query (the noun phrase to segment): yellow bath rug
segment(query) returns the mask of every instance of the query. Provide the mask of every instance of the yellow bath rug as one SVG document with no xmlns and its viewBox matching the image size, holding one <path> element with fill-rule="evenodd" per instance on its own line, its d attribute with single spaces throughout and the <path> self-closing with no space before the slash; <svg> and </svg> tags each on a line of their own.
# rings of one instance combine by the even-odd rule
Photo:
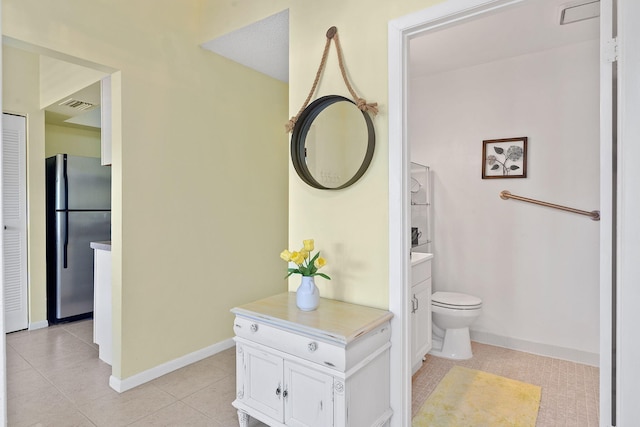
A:
<svg viewBox="0 0 640 427">
<path fill-rule="evenodd" d="M 413 418 L 412 427 L 500 427 L 504 426 L 519 427 L 535 427 L 541 396 L 541 387 L 484 372 L 458 366 L 454 366 L 440 382 L 425 402 L 417 415 Z"/>
</svg>

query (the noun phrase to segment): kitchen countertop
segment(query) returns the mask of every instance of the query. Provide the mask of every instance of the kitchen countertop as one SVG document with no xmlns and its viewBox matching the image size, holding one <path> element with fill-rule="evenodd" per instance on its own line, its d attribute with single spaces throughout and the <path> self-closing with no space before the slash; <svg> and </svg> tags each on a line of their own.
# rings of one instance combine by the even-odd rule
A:
<svg viewBox="0 0 640 427">
<path fill-rule="evenodd" d="M 90 247 L 93 249 L 109 251 L 111 251 L 111 241 L 98 241 L 96 242 L 90 242 Z"/>
</svg>

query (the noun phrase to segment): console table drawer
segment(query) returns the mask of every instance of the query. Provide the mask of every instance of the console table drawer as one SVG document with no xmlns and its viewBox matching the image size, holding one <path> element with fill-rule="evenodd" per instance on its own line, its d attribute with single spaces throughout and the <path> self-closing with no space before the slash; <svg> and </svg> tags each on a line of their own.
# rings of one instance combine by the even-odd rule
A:
<svg viewBox="0 0 640 427">
<path fill-rule="evenodd" d="M 274 348 L 295 356 L 324 366 L 342 371 L 346 369 L 345 349 L 340 346 L 306 336 L 299 335 L 293 332 L 285 330 L 251 319 L 236 316 L 234 323 L 234 333 L 239 337 Z"/>
</svg>

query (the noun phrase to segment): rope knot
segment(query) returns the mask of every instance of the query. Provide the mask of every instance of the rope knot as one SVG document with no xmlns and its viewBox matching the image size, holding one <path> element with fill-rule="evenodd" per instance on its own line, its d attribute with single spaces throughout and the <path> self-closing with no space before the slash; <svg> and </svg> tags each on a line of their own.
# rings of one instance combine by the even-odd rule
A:
<svg viewBox="0 0 640 427">
<path fill-rule="evenodd" d="M 370 112 L 375 116 L 378 112 L 377 103 L 372 103 L 368 104 L 365 99 L 359 98 L 358 98 L 356 102 L 357 107 L 361 110 Z"/>
</svg>

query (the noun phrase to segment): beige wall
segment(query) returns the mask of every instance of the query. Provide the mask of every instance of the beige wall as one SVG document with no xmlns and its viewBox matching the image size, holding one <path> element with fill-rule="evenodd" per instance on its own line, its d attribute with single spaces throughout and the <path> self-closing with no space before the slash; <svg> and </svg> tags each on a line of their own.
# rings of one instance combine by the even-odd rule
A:
<svg viewBox="0 0 640 427">
<path fill-rule="evenodd" d="M 360 97 L 379 104 L 380 113 L 373 119 L 376 133 L 376 149 L 370 168 L 360 181 L 347 189 L 335 191 L 316 190 L 303 183 L 297 176 L 293 167 L 289 164 L 289 246 L 296 249 L 304 238 L 315 238 L 317 247 L 328 260 L 326 271 L 332 278 L 331 282 L 321 279 L 316 280 L 322 296 L 383 308 L 388 308 L 388 79 L 387 41 L 389 21 L 418 10 L 424 9 L 438 2 L 434 0 L 416 0 L 397 2 L 372 0 L 282 1 L 263 2 L 226 0 L 204 3 L 210 7 L 204 9 L 202 16 L 204 39 L 236 29 L 262 18 L 289 8 L 290 24 L 290 53 L 289 116 L 295 115 L 304 101 L 313 81 L 322 54 L 327 29 L 336 25 L 344 54 L 345 64 L 354 87 Z M 324 74 L 315 97 L 331 94 L 335 94 L 351 97 L 343 82 L 337 63 L 336 50 L 332 47 Z M 289 290 L 296 290 L 300 277 L 292 276 Z"/>
<path fill-rule="evenodd" d="M 121 318 L 114 345 L 120 355 L 114 362 L 114 375 L 124 378 L 231 336 L 229 308 L 236 304 L 287 289 L 282 277 L 285 267 L 276 255 L 286 246 L 297 247 L 302 239 L 312 237 L 327 260 L 332 282 L 318 281 L 323 296 L 384 308 L 388 306 L 388 206 L 387 21 L 435 4 L 436 0 L 395 2 L 358 0 L 313 2 L 234 0 L 173 2 L 169 0 L 154 1 L 150 10 L 149 0 L 85 2 L 80 0 L 59 0 L 53 5 L 35 0 L 7 0 L 3 2 L 3 31 L 7 36 L 122 71 L 122 145 L 114 147 L 114 178 L 115 206 L 123 206 L 114 215 L 114 273 L 114 313 Z M 313 80 L 325 40 L 326 29 L 337 25 L 349 74 L 360 97 L 380 104 L 380 113 L 375 119 L 376 151 L 369 171 L 353 187 L 338 191 L 317 191 L 300 182 L 288 160 L 288 137 L 282 132 L 285 121 L 301 107 Z M 200 49 L 197 44 L 286 9 L 290 8 L 290 78 L 288 101 L 286 86 Z M 335 94 L 350 96 L 341 79 L 333 47 L 317 96 Z M 289 282 L 292 290 L 297 286 L 296 277 Z M 68 31 L 57 31 L 63 24 Z"/>
<path fill-rule="evenodd" d="M 100 157 L 101 153 L 100 129 L 94 128 L 79 128 L 49 124 L 45 124 L 45 157 L 53 156 L 59 153 L 64 153 L 77 156 L 92 157 Z"/>
<path fill-rule="evenodd" d="M 284 268 L 278 254 L 287 243 L 288 147 L 282 124 L 287 120 L 287 85 L 200 49 L 195 32 L 199 1 L 99 1 L 61 0 L 49 3 L 31 0 L 2 1 L 3 35 L 50 50 L 49 55 L 61 54 L 119 71 L 122 85 L 122 135 L 114 147 L 113 169 L 114 313 L 114 375 L 122 379 L 232 337 L 232 317 L 228 310 L 233 306 L 285 290 Z M 39 162 L 44 158 L 44 149 L 39 154 Z"/>
<path fill-rule="evenodd" d="M 27 116 L 27 206 L 28 218 L 27 232 L 28 244 L 28 299 L 29 324 L 46 321 L 45 215 L 44 210 L 44 175 L 45 137 L 44 114 L 39 108 L 39 59 L 38 55 L 4 45 L 3 50 L 3 111 Z"/>
</svg>

